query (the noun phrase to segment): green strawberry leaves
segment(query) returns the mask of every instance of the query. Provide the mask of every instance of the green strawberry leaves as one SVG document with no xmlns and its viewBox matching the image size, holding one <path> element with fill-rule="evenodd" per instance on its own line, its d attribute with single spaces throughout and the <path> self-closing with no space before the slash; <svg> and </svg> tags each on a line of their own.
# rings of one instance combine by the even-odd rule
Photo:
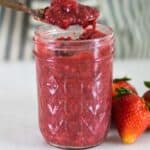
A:
<svg viewBox="0 0 150 150">
<path fill-rule="evenodd" d="M 132 78 L 124 77 L 122 78 L 117 78 L 112 81 L 115 83 L 116 83 L 120 81 L 130 81 L 131 79 Z"/>
<path fill-rule="evenodd" d="M 144 85 L 148 88 L 150 88 L 150 81 L 144 81 Z"/>
<path fill-rule="evenodd" d="M 122 87 L 116 89 L 117 95 L 115 96 L 120 97 L 124 95 L 127 95 L 132 93 L 132 91 L 126 88 Z"/>
</svg>

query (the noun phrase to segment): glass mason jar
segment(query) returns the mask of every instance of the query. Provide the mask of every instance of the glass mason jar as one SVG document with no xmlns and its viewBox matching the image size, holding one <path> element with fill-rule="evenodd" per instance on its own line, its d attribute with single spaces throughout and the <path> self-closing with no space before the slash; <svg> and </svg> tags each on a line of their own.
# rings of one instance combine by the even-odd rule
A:
<svg viewBox="0 0 150 150">
<path fill-rule="evenodd" d="M 80 27 L 76 26 L 71 27 L 67 30 L 63 30 L 53 26 L 41 26 L 36 30 L 34 39 L 35 41 L 35 47 L 34 52 L 36 59 L 37 82 L 38 88 L 39 117 L 39 123 L 41 132 L 47 143 L 54 146 L 64 148 L 73 148 L 78 149 L 92 147 L 101 143 L 105 138 L 110 125 L 110 121 L 112 98 L 112 66 L 114 47 L 114 38 L 112 30 L 108 27 L 98 24 L 97 25 L 97 29 L 104 32 L 106 36 L 101 38 L 89 40 L 56 40 L 57 38 L 64 37 L 68 37 L 76 38 L 81 34 L 82 30 Z"/>
</svg>

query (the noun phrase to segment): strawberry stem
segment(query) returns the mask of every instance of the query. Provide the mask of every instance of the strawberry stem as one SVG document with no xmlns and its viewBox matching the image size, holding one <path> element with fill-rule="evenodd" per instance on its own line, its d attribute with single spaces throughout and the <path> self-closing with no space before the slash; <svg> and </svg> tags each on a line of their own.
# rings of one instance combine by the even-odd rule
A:
<svg viewBox="0 0 150 150">
<path fill-rule="evenodd" d="M 117 78 L 112 81 L 115 83 L 116 83 L 120 81 L 130 81 L 131 79 L 132 78 L 124 77 L 122 78 Z"/>
<path fill-rule="evenodd" d="M 148 88 L 150 88 L 150 81 L 144 81 L 144 85 Z"/>
<path fill-rule="evenodd" d="M 119 97 L 125 95 L 133 93 L 132 92 L 132 91 L 126 88 L 122 87 L 116 89 L 117 95 L 115 96 Z"/>
</svg>

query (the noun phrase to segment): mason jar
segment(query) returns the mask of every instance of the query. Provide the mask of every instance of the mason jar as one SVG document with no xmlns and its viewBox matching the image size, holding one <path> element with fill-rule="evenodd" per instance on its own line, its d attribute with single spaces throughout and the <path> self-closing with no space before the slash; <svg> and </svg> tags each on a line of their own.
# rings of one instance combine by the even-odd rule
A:
<svg viewBox="0 0 150 150">
<path fill-rule="evenodd" d="M 61 29 L 50 25 L 45 25 L 37 28 L 34 39 L 35 45 L 34 51 L 36 62 L 37 83 L 38 95 L 39 122 L 40 130 L 47 143 L 54 146 L 62 148 L 68 148 L 81 149 L 95 146 L 103 142 L 107 134 L 110 125 L 110 121 L 112 100 L 112 69 L 114 46 L 114 36 L 111 28 L 103 25 L 97 24 L 96 29 L 106 34 L 104 36 L 99 38 L 86 40 L 75 40 L 84 30 L 78 26 L 73 26 L 66 30 Z"/>
</svg>

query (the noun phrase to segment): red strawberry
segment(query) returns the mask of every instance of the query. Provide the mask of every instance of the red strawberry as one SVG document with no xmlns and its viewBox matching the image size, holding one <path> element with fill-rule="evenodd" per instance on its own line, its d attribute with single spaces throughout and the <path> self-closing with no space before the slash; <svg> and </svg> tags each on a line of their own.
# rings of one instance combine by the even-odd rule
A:
<svg viewBox="0 0 150 150">
<path fill-rule="evenodd" d="M 116 88 L 117 94 L 117 96 L 112 99 L 114 99 L 113 106 L 112 114 L 113 116 L 114 122 L 116 126 L 123 143 L 130 144 L 130 143 L 134 143 L 139 136 L 146 130 L 149 124 L 150 120 L 150 113 L 147 106 L 146 105 L 144 100 L 140 97 L 134 93 L 130 90 L 125 88 L 118 88 L 117 90 Z"/>
<path fill-rule="evenodd" d="M 116 96 L 117 92 L 116 94 L 116 89 L 122 87 L 126 88 L 132 91 L 132 92 L 137 94 L 137 93 L 136 89 L 127 81 L 130 81 L 132 79 L 125 77 L 117 79 L 115 79 L 113 80 L 112 89 L 112 96 Z"/>
</svg>

